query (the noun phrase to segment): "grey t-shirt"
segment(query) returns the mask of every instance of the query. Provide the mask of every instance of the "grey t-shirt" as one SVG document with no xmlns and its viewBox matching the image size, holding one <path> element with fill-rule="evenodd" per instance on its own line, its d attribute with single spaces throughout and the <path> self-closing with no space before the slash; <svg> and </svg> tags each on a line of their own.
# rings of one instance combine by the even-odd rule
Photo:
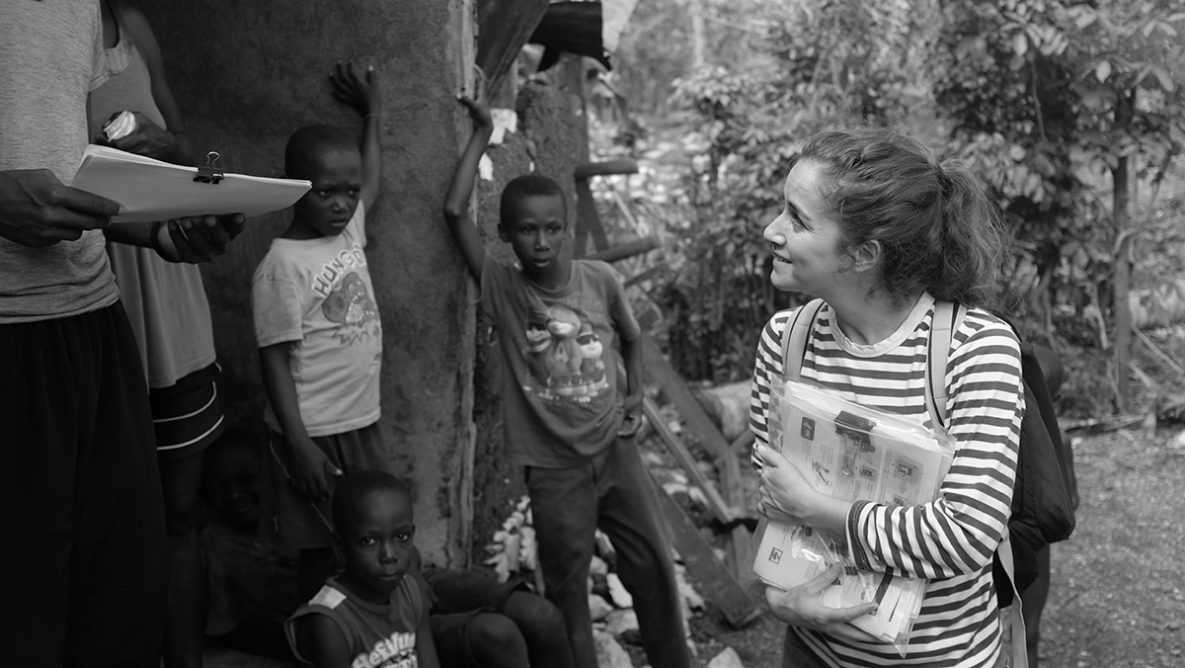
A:
<svg viewBox="0 0 1185 668">
<path fill-rule="evenodd" d="M 63 183 L 71 183 L 87 141 L 86 94 L 103 81 L 103 70 L 99 67 L 102 51 L 101 24 L 97 0 L 7 1 L 0 3 L 0 170 L 49 168 Z M 69 241 L 42 248 L 29 248 L 0 238 L 0 324 L 35 321 L 71 316 L 113 304 L 119 296 L 104 250 L 105 240 L 102 231 L 89 231 L 76 241 Z"/>
</svg>

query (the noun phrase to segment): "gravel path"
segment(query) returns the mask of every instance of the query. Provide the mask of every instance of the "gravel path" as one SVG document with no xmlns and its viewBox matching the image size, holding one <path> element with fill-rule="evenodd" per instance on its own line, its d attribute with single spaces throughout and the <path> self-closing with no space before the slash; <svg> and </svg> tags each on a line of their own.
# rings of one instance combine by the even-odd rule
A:
<svg viewBox="0 0 1185 668">
<path fill-rule="evenodd" d="M 1074 440 L 1074 449 L 1081 501 L 1076 532 L 1068 542 L 1054 546 L 1052 588 L 1043 623 L 1042 668 L 1123 667 L 1179 668 L 1185 665 L 1185 515 L 1182 510 L 1185 493 L 1185 448 L 1173 448 L 1171 434 L 1123 431 Z"/>
<path fill-rule="evenodd" d="M 1054 546 L 1052 588 L 1044 616 L 1040 668 L 1185 668 L 1185 446 L 1171 447 L 1172 434 L 1151 435 L 1141 431 L 1123 431 L 1074 439 L 1074 448 L 1081 499 L 1076 532 L 1069 541 Z M 718 621 L 704 618 L 692 625 L 705 663 L 726 645 L 736 648 L 746 668 L 778 667 L 782 627 L 767 615 L 757 625 L 739 632 L 722 627 Z"/>
</svg>

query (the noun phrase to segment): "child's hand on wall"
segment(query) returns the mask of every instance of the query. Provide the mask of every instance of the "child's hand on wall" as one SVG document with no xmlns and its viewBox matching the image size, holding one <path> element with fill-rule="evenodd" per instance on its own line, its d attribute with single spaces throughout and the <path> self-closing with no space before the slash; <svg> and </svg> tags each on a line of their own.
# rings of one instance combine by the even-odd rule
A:
<svg viewBox="0 0 1185 668">
<path fill-rule="evenodd" d="M 333 96 L 338 100 L 352 107 L 362 116 L 366 117 L 380 113 L 382 107 L 381 92 L 374 65 L 367 66 L 363 75 L 357 74 L 354 62 L 349 62 L 344 65 L 338 62 L 329 78 L 333 88 Z M 356 68 L 361 71 L 361 64 Z"/>
<path fill-rule="evenodd" d="M 492 130 L 492 119 L 488 107 L 482 99 L 474 99 L 464 95 L 460 95 L 457 100 L 466 108 L 473 123 L 475 131 L 488 130 Z"/>
</svg>

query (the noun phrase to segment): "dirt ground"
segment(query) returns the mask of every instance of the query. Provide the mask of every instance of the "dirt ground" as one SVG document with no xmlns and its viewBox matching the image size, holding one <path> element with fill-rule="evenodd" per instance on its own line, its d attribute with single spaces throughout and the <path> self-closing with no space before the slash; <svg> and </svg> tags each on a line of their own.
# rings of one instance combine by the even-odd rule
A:
<svg viewBox="0 0 1185 668">
<path fill-rule="evenodd" d="M 1069 541 L 1054 546 L 1051 593 L 1042 622 L 1041 668 L 1180 668 L 1185 666 L 1185 568 L 1181 555 L 1185 554 L 1185 524 L 1180 505 L 1185 496 L 1185 445 L 1172 447 L 1174 432 L 1155 434 L 1134 430 L 1074 438 L 1074 453 L 1081 498 L 1077 529 Z M 740 631 L 728 630 L 710 613 L 693 625 L 703 665 L 727 645 L 735 648 L 746 668 L 778 667 L 782 627 L 767 616 L 751 628 Z"/>
</svg>

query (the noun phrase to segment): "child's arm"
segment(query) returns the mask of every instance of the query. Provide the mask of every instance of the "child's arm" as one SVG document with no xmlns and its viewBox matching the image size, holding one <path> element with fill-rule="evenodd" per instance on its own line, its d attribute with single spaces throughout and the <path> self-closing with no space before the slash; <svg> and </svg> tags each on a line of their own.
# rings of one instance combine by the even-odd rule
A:
<svg viewBox="0 0 1185 668">
<path fill-rule="evenodd" d="M 368 65 L 364 77 L 360 77 L 355 73 L 353 63 L 348 63 L 344 66 L 338 63 L 330 76 L 334 97 L 340 101 L 351 106 L 363 117 L 364 128 L 361 146 L 362 164 L 362 186 L 360 197 L 367 211 L 371 211 L 381 189 L 381 154 L 380 125 L 382 118 L 382 105 L 381 92 L 374 67 Z"/>
<path fill-rule="evenodd" d="M 268 399 L 284 434 L 286 444 L 290 452 L 291 469 L 288 473 L 295 488 L 312 499 L 323 500 L 329 497 L 329 476 L 341 474 L 308 435 L 300 414 L 297 394 L 289 366 L 289 349 L 294 343 L 285 342 L 259 348 L 263 382 Z"/>
<path fill-rule="evenodd" d="M 343 668 L 351 665 L 351 658 L 348 645 L 342 631 L 332 619 L 322 614 L 310 614 L 297 619 L 295 623 L 295 632 L 297 647 L 301 656 L 315 668 Z"/>
<path fill-rule="evenodd" d="M 425 614 L 416 631 L 416 650 L 418 662 L 418 668 L 440 668 L 440 664 L 432 636 L 431 627 L 428 614 Z"/>
<path fill-rule="evenodd" d="M 641 425 L 641 418 L 643 399 L 643 355 L 641 341 L 636 338 L 631 340 L 621 339 L 621 351 L 626 373 L 626 389 L 624 401 L 624 418 L 620 435 L 625 436 L 633 436 Z"/>
<path fill-rule="evenodd" d="M 165 72 L 160 48 L 150 25 L 139 10 L 124 3 L 119 3 L 117 10 L 121 13 L 123 24 L 136 46 L 143 55 L 149 73 L 152 96 L 166 124 L 168 133 L 172 135 L 173 144 L 163 159 L 180 164 L 195 164 L 191 145 L 185 133 L 180 111 L 169 85 Z"/>
<path fill-rule="evenodd" d="M 473 277 L 479 282 L 485 255 L 484 246 L 476 226 L 468 220 L 469 199 L 474 185 L 478 163 L 488 144 L 493 128 L 489 111 L 483 103 L 461 96 L 458 100 L 466 107 L 474 125 L 474 131 L 456 167 L 444 206 L 444 217 L 456 240 Z"/>
</svg>

